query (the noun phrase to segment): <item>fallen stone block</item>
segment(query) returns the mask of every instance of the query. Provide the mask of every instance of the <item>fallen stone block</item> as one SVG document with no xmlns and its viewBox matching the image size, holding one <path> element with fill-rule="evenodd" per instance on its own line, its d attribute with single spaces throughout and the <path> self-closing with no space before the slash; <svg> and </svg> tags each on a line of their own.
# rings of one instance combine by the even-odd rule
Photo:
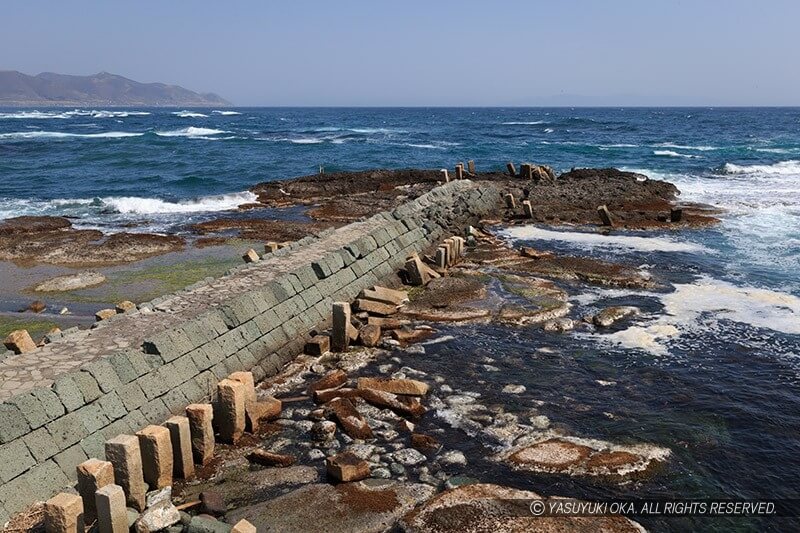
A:
<svg viewBox="0 0 800 533">
<path fill-rule="evenodd" d="M 187 479 L 191 478 L 194 474 L 194 466 L 191 439 L 191 435 L 190 422 L 187 416 L 173 416 L 165 422 L 165 427 L 169 430 L 173 457 L 173 475 L 178 478 Z"/>
<path fill-rule="evenodd" d="M 324 442 L 331 440 L 336 432 L 336 425 L 334 422 L 326 420 L 322 420 L 314 423 L 310 430 L 310 434 L 315 441 Z"/>
<path fill-rule="evenodd" d="M 116 313 L 120 314 L 132 312 L 138 309 L 135 303 L 125 300 L 127 301 L 122 301 L 116 304 L 115 309 Z"/>
<path fill-rule="evenodd" d="M 248 461 L 265 466 L 285 467 L 290 466 L 296 462 L 296 457 L 286 454 L 275 453 L 260 449 L 256 449 L 248 455 Z"/>
<path fill-rule="evenodd" d="M 103 309 L 95 313 L 95 318 L 97 322 L 109 319 L 117 314 L 117 311 L 114 309 Z"/>
<path fill-rule="evenodd" d="M 349 303 L 345 302 L 335 302 L 332 306 L 332 326 L 331 349 L 336 352 L 341 352 L 346 351 L 350 343 L 351 311 Z"/>
<path fill-rule="evenodd" d="M 242 519 L 232 526 L 231 533 L 257 533 L 257 530 L 255 526 L 246 520 Z"/>
<path fill-rule="evenodd" d="M 380 342 L 382 334 L 381 328 L 378 326 L 369 324 L 361 327 L 359 331 L 359 339 L 363 346 L 370 347 L 375 347 Z"/>
<path fill-rule="evenodd" d="M 218 398 L 217 402 L 218 412 L 214 414 L 218 424 L 220 441 L 235 445 L 244 433 L 246 422 L 246 409 L 247 389 L 241 382 L 225 379 L 218 383 L 217 390 Z"/>
<path fill-rule="evenodd" d="M 5 339 L 4 342 L 4 346 L 16 354 L 28 353 L 36 349 L 37 346 L 30 336 L 26 329 L 12 331 Z"/>
<path fill-rule="evenodd" d="M 246 430 L 252 433 L 257 432 L 262 422 L 275 419 L 280 415 L 282 408 L 282 401 L 271 397 L 264 400 L 254 402 L 246 407 Z"/>
<path fill-rule="evenodd" d="M 424 271 L 430 279 L 434 279 L 442 277 L 441 276 L 441 274 L 426 264 L 422 262 L 423 269 Z"/>
<path fill-rule="evenodd" d="M 368 313 L 380 316 L 389 316 L 397 313 L 398 309 L 397 305 L 387 304 L 371 300 L 357 299 L 355 302 L 356 308 L 360 311 L 368 312 Z"/>
<path fill-rule="evenodd" d="M 318 390 L 331 389 L 344 385 L 348 380 L 347 373 L 340 369 L 337 369 L 330 372 L 321 378 L 309 384 L 306 390 L 307 394 L 311 395 Z"/>
<path fill-rule="evenodd" d="M 149 486 L 151 490 L 161 489 L 172 485 L 173 463 L 172 443 L 169 429 L 163 426 L 150 425 L 137 432 L 142 458 L 144 480 Z"/>
<path fill-rule="evenodd" d="M 421 260 L 418 255 L 414 254 L 407 259 L 405 264 L 405 268 L 408 274 L 409 282 L 413 285 L 419 286 L 426 285 L 430 281 L 430 277 L 427 272 L 424 264 Z"/>
<path fill-rule="evenodd" d="M 337 388 L 331 389 L 318 390 L 313 393 L 312 398 L 315 404 L 325 404 L 336 398 L 354 398 L 360 396 L 360 391 L 352 388 Z"/>
<path fill-rule="evenodd" d="M 409 329 L 403 328 L 397 328 L 390 332 L 392 338 L 406 344 L 417 342 L 432 335 L 432 331 L 428 330 Z"/>
<path fill-rule="evenodd" d="M 147 487 L 144 481 L 141 451 L 138 437 L 131 435 L 120 435 L 105 442 L 105 451 L 106 459 L 113 464 L 115 483 L 121 486 L 125 492 L 127 504 L 138 511 L 144 510 Z"/>
<path fill-rule="evenodd" d="M 345 482 L 359 481 L 370 476 L 370 467 L 368 462 L 359 458 L 351 452 L 343 452 L 336 455 L 332 456 L 326 458 L 326 469 L 328 476 L 338 481 Z"/>
<path fill-rule="evenodd" d="M 419 403 L 413 404 L 409 404 L 402 401 L 394 394 L 382 391 L 370 389 L 359 389 L 360 397 L 369 403 L 377 407 L 390 409 L 401 414 L 415 417 L 419 417 L 426 413 L 426 409 Z"/>
<path fill-rule="evenodd" d="M 113 465 L 109 462 L 92 458 L 82 463 L 77 466 L 77 479 L 78 491 L 83 501 L 84 519 L 86 524 L 91 524 L 97 517 L 97 509 L 95 503 L 95 495 L 96 491 L 106 486 L 114 483 L 114 474 Z"/>
<path fill-rule="evenodd" d="M 330 337 L 326 335 L 316 335 L 305 344 L 304 351 L 305 354 L 313 356 L 320 356 L 330 351 Z"/>
<path fill-rule="evenodd" d="M 242 257 L 245 263 L 252 263 L 256 262 L 260 260 L 260 258 L 255 250 L 251 248 L 252 249 L 248 249 Z"/>
<path fill-rule="evenodd" d="M 113 484 L 109 484 L 96 491 L 95 495 L 95 504 L 97 512 L 97 528 L 100 533 L 128 533 L 130 528 L 128 521 L 128 516 L 124 491 L 119 485 Z"/>
<path fill-rule="evenodd" d="M 411 324 L 411 321 L 406 319 L 389 318 L 385 317 L 369 317 L 367 321 L 368 325 L 374 325 L 379 327 L 384 330 L 389 330 L 394 329 L 405 326 Z"/>
<path fill-rule="evenodd" d="M 265 253 L 273 253 L 279 249 L 279 243 L 271 241 L 265 244 L 264 249 Z"/>
<path fill-rule="evenodd" d="M 606 205 L 602 205 L 597 208 L 597 212 L 604 226 L 613 226 L 613 220 L 611 214 Z"/>
<path fill-rule="evenodd" d="M 190 428 L 192 449 L 195 463 L 202 465 L 206 465 L 213 457 L 215 442 L 213 427 L 213 407 L 209 404 L 190 404 L 186 409 L 186 413 L 190 423 Z"/>
<path fill-rule="evenodd" d="M 421 396 L 426 395 L 430 387 L 425 383 L 420 381 L 409 379 L 377 378 L 359 377 L 357 384 L 357 389 L 369 389 L 387 392 L 400 395 Z"/>
<path fill-rule="evenodd" d="M 423 434 L 417 433 L 411 433 L 411 446 L 416 449 L 422 451 L 434 450 L 442 447 L 438 440 L 431 436 Z"/>
<path fill-rule="evenodd" d="M 373 286 L 372 289 L 365 289 L 361 291 L 359 298 L 367 300 L 372 300 L 386 304 L 398 306 L 405 302 L 407 302 L 409 298 L 407 291 L 401 291 L 379 286 Z"/>
<path fill-rule="evenodd" d="M 361 439 L 365 440 L 374 438 L 371 428 L 349 399 L 339 397 L 330 401 L 327 405 L 345 433 L 354 439 Z"/>
<path fill-rule="evenodd" d="M 83 502 L 80 496 L 67 493 L 60 493 L 46 501 L 44 508 L 44 515 L 45 529 L 46 533 L 82 533 L 85 531 Z"/>
</svg>

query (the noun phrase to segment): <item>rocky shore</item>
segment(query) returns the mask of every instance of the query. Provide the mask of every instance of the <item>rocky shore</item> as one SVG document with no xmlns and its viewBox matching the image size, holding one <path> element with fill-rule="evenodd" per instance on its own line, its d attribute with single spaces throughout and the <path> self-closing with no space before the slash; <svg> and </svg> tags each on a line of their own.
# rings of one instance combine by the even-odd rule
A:
<svg viewBox="0 0 800 533">
<path fill-rule="evenodd" d="M 214 457 L 190 480 L 173 485 L 169 505 L 176 509 L 168 531 L 231 531 L 231 525 L 246 520 L 259 531 L 528 531 L 642 531 L 642 526 L 625 517 L 535 517 L 497 502 L 573 497 L 569 492 L 543 495 L 536 487 L 538 476 L 596 479 L 612 487 L 654 477 L 670 460 L 670 450 L 647 442 L 612 442 L 589 437 L 548 417 L 540 404 L 525 405 L 513 400 L 527 388 L 507 375 L 506 404 L 487 401 L 477 375 L 471 388 L 456 384 L 468 368 L 455 362 L 445 370 L 425 365 L 426 348 L 453 340 L 443 329 L 481 323 L 567 335 L 615 327 L 639 313 L 633 306 L 610 306 L 590 316 L 575 316 L 568 295 L 578 287 L 593 286 L 638 290 L 659 288 L 659 282 L 637 266 L 510 245 L 501 230 L 517 224 L 541 224 L 607 231 L 641 229 L 672 232 L 716 223 L 711 207 L 680 204 L 674 185 L 614 169 L 581 169 L 555 176 L 548 168 L 534 166 L 517 173 L 465 173 L 471 180 L 490 182 L 502 192 L 506 208 L 456 236 L 464 242 L 446 242 L 422 256 L 353 302 L 346 327 L 317 331 L 302 355 L 256 387 L 258 402 L 281 401 L 280 411 L 262 417 L 237 444 L 218 445 Z M 240 212 L 191 226 L 194 237 L 284 242 L 358 220 L 421 196 L 448 178 L 439 170 L 384 170 L 319 175 L 253 186 L 259 202 L 242 206 Z M 106 236 L 92 230 L 75 230 L 67 220 L 41 217 L 0 222 L 0 259 L 85 267 L 135 260 L 200 244 L 189 237 L 125 234 Z M 303 218 L 288 221 L 257 217 L 258 210 L 302 209 Z M 51 290 L 70 290 L 72 279 L 50 281 Z M 496 372 L 495 361 L 488 357 L 479 363 L 483 373 Z M 131 524 L 147 532 L 141 514 L 131 514 Z M 104 283 L 99 277 L 86 275 L 85 283 Z M 505 485 L 496 481 L 513 473 L 514 481 Z"/>
</svg>

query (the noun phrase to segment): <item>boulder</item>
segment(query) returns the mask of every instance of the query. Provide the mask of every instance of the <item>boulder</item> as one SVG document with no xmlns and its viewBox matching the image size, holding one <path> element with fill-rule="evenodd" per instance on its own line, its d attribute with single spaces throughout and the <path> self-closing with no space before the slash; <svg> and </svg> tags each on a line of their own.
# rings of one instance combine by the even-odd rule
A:
<svg viewBox="0 0 800 533">
<path fill-rule="evenodd" d="M 372 300 L 362 299 L 357 299 L 355 302 L 356 308 L 360 311 L 368 312 L 368 313 L 381 316 L 389 316 L 398 312 L 397 305 L 384 303 Z"/>
<path fill-rule="evenodd" d="M 408 291 L 400 291 L 379 286 L 375 286 L 371 289 L 363 289 L 359 295 L 360 299 L 372 300 L 378 302 L 386 304 L 398 306 L 409 300 Z"/>
<path fill-rule="evenodd" d="M 375 347 L 380 342 L 382 334 L 381 328 L 377 325 L 369 325 L 362 326 L 359 331 L 359 339 L 362 344 L 367 347 Z"/>
<path fill-rule="evenodd" d="M 118 314 L 128 313 L 134 311 L 138 308 L 135 303 L 125 300 L 127 301 L 122 301 L 116 304 L 115 309 Z"/>
<path fill-rule="evenodd" d="M 224 497 L 221 493 L 214 491 L 202 491 L 199 496 L 202 512 L 216 516 L 224 515 L 227 511 L 227 504 Z"/>
<path fill-rule="evenodd" d="M 109 319 L 117 314 L 117 311 L 114 309 L 103 309 L 95 313 L 95 318 L 97 322 Z"/>
<path fill-rule="evenodd" d="M 80 272 L 80 273 L 65 275 L 52 278 L 41 283 L 35 286 L 33 290 L 37 292 L 62 292 L 75 290 L 95 286 L 104 283 L 106 280 L 105 276 L 97 272 Z"/>
<path fill-rule="evenodd" d="M 296 462 L 296 457 L 286 454 L 280 454 L 261 449 L 256 449 L 248 455 L 248 461 L 265 466 L 274 466 L 283 467 L 290 466 Z"/>
<path fill-rule="evenodd" d="M 330 372 L 321 378 L 308 385 L 307 390 L 307 394 L 312 395 L 317 391 L 335 388 L 345 384 L 348 379 L 347 373 L 340 369 L 337 369 Z"/>
<path fill-rule="evenodd" d="M 593 318 L 593 323 L 598 326 L 603 327 L 609 327 L 619 320 L 638 314 L 638 308 L 631 306 L 613 306 L 605 309 L 596 314 Z"/>
</svg>

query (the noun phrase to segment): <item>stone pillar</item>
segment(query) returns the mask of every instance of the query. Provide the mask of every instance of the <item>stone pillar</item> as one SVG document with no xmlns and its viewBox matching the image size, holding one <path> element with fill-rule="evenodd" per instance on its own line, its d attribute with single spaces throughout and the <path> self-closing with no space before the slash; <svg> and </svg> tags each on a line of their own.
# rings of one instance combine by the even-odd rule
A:
<svg viewBox="0 0 800 533">
<path fill-rule="evenodd" d="M 511 177 L 516 177 L 516 171 L 515 166 L 513 162 L 508 162 L 507 165 L 507 169 Z"/>
<path fill-rule="evenodd" d="M 469 160 L 467 164 L 467 166 L 469 174 L 475 174 L 475 165 L 474 160 Z"/>
<path fill-rule="evenodd" d="M 129 533 L 125 494 L 123 490 L 119 485 L 111 484 L 103 487 L 96 492 L 95 497 L 95 503 L 97 511 L 97 525 L 99 533 Z"/>
<path fill-rule="evenodd" d="M 448 238 L 443 241 L 443 244 L 447 247 L 448 251 L 448 266 L 451 266 L 455 264 L 457 259 L 456 247 L 452 238 Z"/>
<path fill-rule="evenodd" d="M 509 193 L 505 195 L 505 201 L 507 208 L 513 209 L 516 208 L 516 202 L 514 197 L 513 194 Z"/>
<path fill-rule="evenodd" d="M 254 377 L 252 372 L 239 371 L 233 373 L 228 376 L 228 379 L 242 383 L 246 388 L 246 400 L 248 405 L 257 401 L 257 397 L 255 389 Z"/>
<path fill-rule="evenodd" d="M 606 205 L 602 205 L 597 208 L 598 214 L 604 226 L 613 226 L 613 221 L 611 217 L 610 211 L 608 209 Z"/>
<path fill-rule="evenodd" d="M 172 485 L 173 459 L 171 436 L 169 431 L 165 426 L 150 425 L 135 434 L 138 438 L 142 457 L 144 478 L 152 491 Z"/>
<path fill-rule="evenodd" d="M 218 395 L 217 404 L 219 411 L 216 416 L 219 429 L 219 436 L 222 441 L 230 444 L 235 444 L 240 439 L 244 432 L 246 420 L 246 410 L 247 390 L 244 384 L 240 382 L 228 379 L 221 380 L 217 387 L 217 393 Z"/>
<path fill-rule="evenodd" d="M 528 218 L 533 218 L 533 214 L 532 205 L 530 201 L 526 200 L 522 202 L 522 204 L 525 216 Z"/>
<path fill-rule="evenodd" d="M 533 180 L 533 165 L 529 163 L 522 163 L 521 165 L 520 176 L 524 179 L 529 180 Z"/>
<path fill-rule="evenodd" d="M 458 163 L 455 168 L 456 179 L 460 179 L 459 180 L 464 178 L 464 168 L 463 163 Z"/>
<path fill-rule="evenodd" d="M 212 422 L 213 418 L 213 407 L 209 404 L 190 404 L 186 409 L 187 418 L 189 419 L 192 451 L 195 463 L 202 465 L 206 465 L 213 456 L 215 443 L 213 426 Z"/>
<path fill-rule="evenodd" d="M 83 511 L 83 502 L 80 496 L 67 493 L 59 493 L 45 503 L 45 529 L 46 533 L 82 533 L 85 531 Z"/>
<path fill-rule="evenodd" d="M 454 240 L 457 244 L 458 252 L 458 256 L 461 257 L 463 256 L 466 245 L 466 241 L 463 237 L 459 236 L 454 236 L 453 238 Z"/>
<path fill-rule="evenodd" d="M 351 316 L 350 304 L 346 302 L 334 302 L 332 306 L 332 323 L 331 350 L 335 352 L 342 352 L 347 350 L 350 342 L 350 337 L 349 333 Z"/>
<path fill-rule="evenodd" d="M 83 501 L 84 517 L 85 524 L 90 524 L 94 522 L 97 517 L 95 502 L 95 492 L 99 489 L 107 485 L 114 483 L 114 472 L 113 465 L 109 462 L 93 458 L 84 462 L 77 466 L 77 480 L 78 490 Z"/>
<path fill-rule="evenodd" d="M 244 519 L 242 519 L 233 526 L 230 533 L 257 533 L 256 527 L 248 521 Z"/>
<path fill-rule="evenodd" d="M 125 491 L 128 506 L 132 507 L 139 511 L 144 511 L 147 488 L 143 476 L 141 452 L 138 437 L 131 435 L 120 435 L 105 442 L 105 458 L 113 464 L 115 481 Z"/>
<path fill-rule="evenodd" d="M 265 253 L 272 253 L 278 250 L 280 245 L 276 242 L 271 241 L 266 243 L 264 249 Z"/>
<path fill-rule="evenodd" d="M 186 479 L 191 478 L 194 474 L 194 465 L 192 455 L 191 434 L 189 418 L 183 416 L 173 416 L 165 422 L 165 427 L 169 430 L 173 457 L 173 475 L 179 478 Z"/>
<path fill-rule="evenodd" d="M 450 179 L 449 177 L 448 170 L 446 169 L 441 169 L 441 171 L 443 174 L 445 183 L 449 183 Z"/>
<path fill-rule="evenodd" d="M 671 209 L 670 216 L 670 222 L 677 223 L 675 222 L 680 222 L 682 219 L 682 209 L 680 208 L 674 207 Z"/>
<path fill-rule="evenodd" d="M 445 269 L 448 265 L 448 248 L 444 245 L 439 245 L 436 251 L 435 257 L 436 265 L 440 268 Z"/>
</svg>

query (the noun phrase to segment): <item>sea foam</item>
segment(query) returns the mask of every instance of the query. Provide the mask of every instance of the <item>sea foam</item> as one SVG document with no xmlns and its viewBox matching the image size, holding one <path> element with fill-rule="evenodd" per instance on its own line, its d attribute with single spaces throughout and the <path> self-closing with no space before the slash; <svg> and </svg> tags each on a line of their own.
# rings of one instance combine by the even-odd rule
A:
<svg viewBox="0 0 800 533">
<path fill-rule="evenodd" d="M 230 194 L 209 196 L 177 202 L 171 202 L 156 198 L 130 197 L 113 197 L 101 198 L 100 202 L 105 206 L 119 213 L 124 214 L 152 215 L 159 214 L 213 212 L 234 209 L 240 205 L 256 201 L 256 195 L 248 191 Z"/>
<path fill-rule="evenodd" d="M 0 134 L 0 139 L 56 139 L 79 138 L 114 138 L 137 137 L 144 135 L 144 133 L 114 131 L 98 133 L 83 134 L 64 132 L 38 131 L 30 131 L 26 132 L 18 132 L 4 133 Z"/>
<path fill-rule="evenodd" d="M 177 116 L 181 118 L 207 118 L 208 115 L 201 113 L 184 110 L 182 111 L 172 112 L 172 114 Z"/>
<path fill-rule="evenodd" d="M 584 249 L 608 249 L 626 251 L 657 252 L 683 252 L 696 253 L 709 252 L 710 250 L 701 245 L 689 242 L 683 242 L 661 237 L 644 237 L 625 235 L 608 235 L 571 231 L 553 231 L 531 226 L 515 226 L 504 229 L 501 234 L 511 239 L 524 241 L 535 240 L 564 242 Z"/>
<path fill-rule="evenodd" d="M 220 130 L 216 129 L 199 127 L 187 127 L 176 130 L 164 131 L 155 131 L 156 135 L 164 137 L 199 137 L 216 135 L 230 133 L 229 131 Z"/>
<path fill-rule="evenodd" d="M 787 175 L 800 175 L 800 160 L 789 160 L 767 165 L 763 164 L 749 165 L 739 165 L 731 163 L 727 163 L 723 166 L 723 170 L 727 173 L 732 174 L 764 174 Z"/>
</svg>

